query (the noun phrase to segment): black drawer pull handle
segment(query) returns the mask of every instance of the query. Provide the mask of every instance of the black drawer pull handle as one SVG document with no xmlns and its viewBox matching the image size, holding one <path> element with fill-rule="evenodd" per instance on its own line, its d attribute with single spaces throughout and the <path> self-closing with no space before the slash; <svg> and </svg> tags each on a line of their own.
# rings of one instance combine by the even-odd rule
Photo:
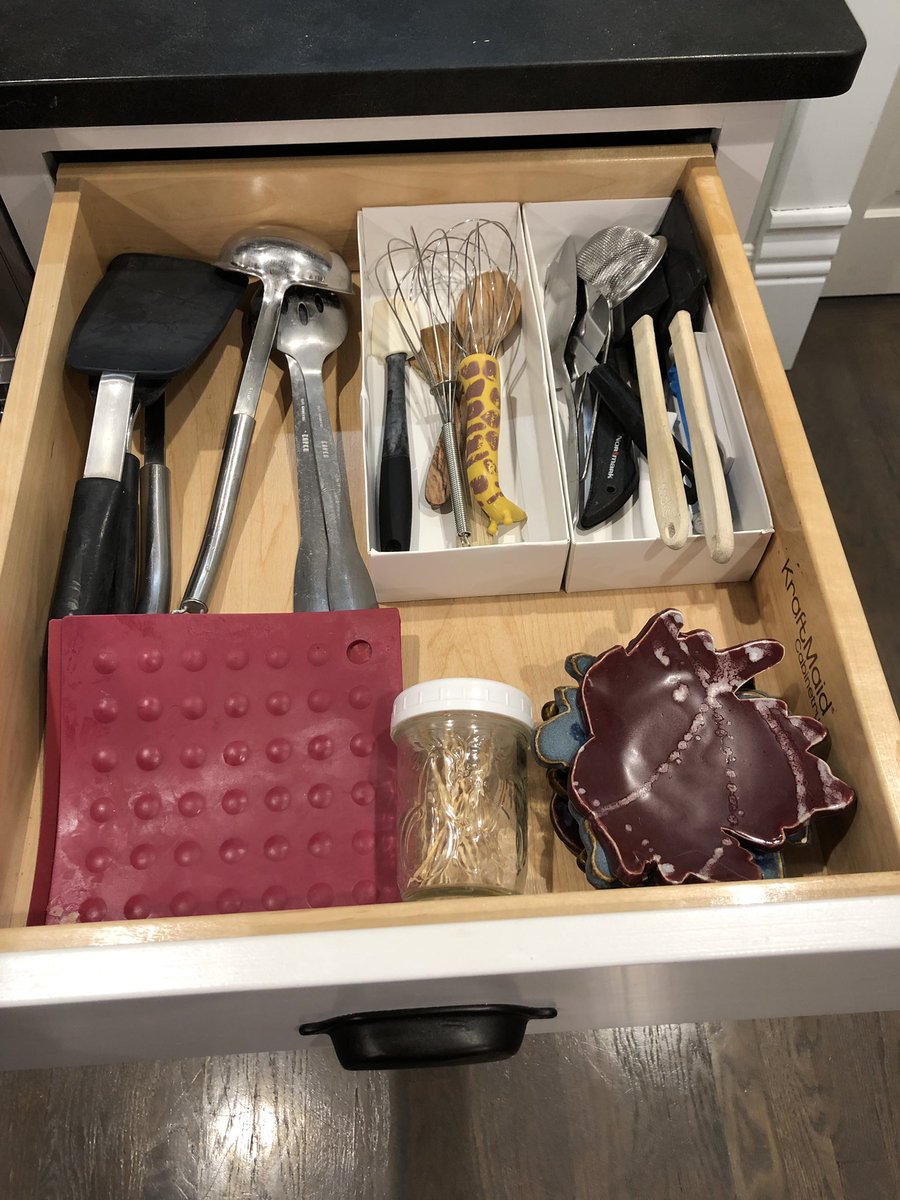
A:
<svg viewBox="0 0 900 1200">
<path fill-rule="evenodd" d="M 363 1070 L 445 1066 L 495 1061 L 510 1057 L 520 1049 L 528 1020 L 556 1018 L 556 1008 L 498 1004 L 485 1004 L 381 1011 L 350 1014 L 302 1025 L 298 1030 L 304 1037 L 324 1033 L 330 1037 L 341 1066 L 349 1070 Z"/>
</svg>

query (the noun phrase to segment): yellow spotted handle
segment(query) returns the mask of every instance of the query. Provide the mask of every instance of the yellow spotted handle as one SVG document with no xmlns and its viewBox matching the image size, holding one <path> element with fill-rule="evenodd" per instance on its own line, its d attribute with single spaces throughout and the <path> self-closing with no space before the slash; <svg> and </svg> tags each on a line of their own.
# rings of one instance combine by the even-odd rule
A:
<svg viewBox="0 0 900 1200">
<path fill-rule="evenodd" d="M 498 463 L 501 412 L 500 365 L 494 356 L 482 353 L 467 355 L 460 365 L 459 376 L 466 404 L 465 468 L 472 495 L 488 519 L 488 534 L 493 537 L 500 525 L 509 526 L 526 520 L 526 513 L 504 495 L 500 488 Z"/>
</svg>

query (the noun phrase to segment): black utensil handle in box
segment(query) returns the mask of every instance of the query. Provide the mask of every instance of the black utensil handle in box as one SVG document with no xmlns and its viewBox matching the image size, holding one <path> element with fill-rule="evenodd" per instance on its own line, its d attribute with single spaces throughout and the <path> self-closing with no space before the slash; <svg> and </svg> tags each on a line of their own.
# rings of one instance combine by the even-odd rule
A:
<svg viewBox="0 0 900 1200">
<path fill-rule="evenodd" d="M 383 551 L 406 551 L 410 550 L 412 514 L 412 493 L 410 461 L 408 455 L 382 458 L 379 485 L 379 548 Z"/>
<path fill-rule="evenodd" d="M 387 373 L 384 430 L 379 481 L 379 548 L 383 551 L 408 551 L 410 546 L 412 515 L 412 491 L 406 406 L 406 385 L 407 355 L 401 351 L 386 356 L 385 363 Z"/>
<path fill-rule="evenodd" d="M 634 443 L 645 457 L 647 452 L 643 415 L 639 398 L 623 381 L 613 368 L 606 364 L 600 364 L 590 373 L 590 380 L 598 395 L 626 430 Z M 676 438 L 674 440 L 685 486 L 686 499 L 690 505 L 697 500 L 692 457 Z"/>
<path fill-rule="evenodd" d="M 91 477 L 79 479 L 75 488 L 57 581 L 50 609 L 50 619 L 58 619 L 70 615 L 85 615 L 105 613 L 109 611 L 119 529 L 121 482 L 115 479 Z"/>
<path fill-rule="evenodd" d="M 109 611 L 113 613 L 133 613 L 135 604 L 137 553 L 137 532 L 140 462 L 134 454 L 126 453 L 123 464 L 120 505 L 119 532 Z"/>
<path fill-rule="evenodd" d="M 639 477 L 633 453 L 631 438 L 612 412 L 597 400 L 597 406 L 590 452 L 591 470 L 590 482 L 582 501 L 578 524 L 581 529 L 589 530 L 614 516 L 637 491 Z"/>
<path fill-rule="evenodd" d="M 557 1016 L 556 1008 L 498 1004 L 485 1004 L 378 1011 L 345 1015 L 301 1026 L 299 1032 L 305 1036 L 328 1034 L 341 1064 L 347 1070 L 372 1070 L 459 1065 L 495 1061 L 510 1057 L 520 1048 L 528 1021 L 551 1019 Z"/>
</svg>

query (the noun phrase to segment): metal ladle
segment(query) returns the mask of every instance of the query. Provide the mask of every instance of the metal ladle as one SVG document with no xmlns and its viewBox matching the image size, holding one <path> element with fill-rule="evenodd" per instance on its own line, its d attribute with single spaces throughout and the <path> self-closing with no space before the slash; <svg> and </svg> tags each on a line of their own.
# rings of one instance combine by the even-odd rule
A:
<svg viewBox="0 0 900 1200">
<path fill-rule="evenodd" d="M 222 560 L 236 508 L 241 481 L 253 435 L 257 408 L 286 290 L 297 285 L 314 285 L 331 292 L 348 294 L 353 290 L 349 271 L 344 260 L 317 236 L 299 229 L 268 225 L 258 226 L 238 234 L 225 244 L 215 264 L 219 267 L 258 279 L 262 285 L 262 303 L 231 417 L 212 503 L 201 547 L 178 611 L 207 613 L 209 597 Z"/>
</svg>

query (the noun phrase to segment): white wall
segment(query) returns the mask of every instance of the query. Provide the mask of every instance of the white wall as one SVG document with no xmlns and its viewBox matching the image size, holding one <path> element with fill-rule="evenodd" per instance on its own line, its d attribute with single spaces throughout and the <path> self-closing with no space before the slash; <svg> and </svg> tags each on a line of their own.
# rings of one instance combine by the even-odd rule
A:
<svg viewBox="0 0 900 1200">
<path fill-rule="evenodd" d="M 770 168 L 767 199 L 759 205 L 751 253 L 754 270 L 786 366 L 792 365 L 838 247 L 842 229 L 851 218 L 850 199 L 900 63 L 900 4 L 895 0 L 847 0 L 869 43 L 853 87 L 844 96 L 800 101 L 786 115 L 787 126 Z"/>
<path fill-rule="evenodd" d="M 843 96 L 802 101 L 798 106 L 779 175 L 770 202 L 775 208 L 796 208 L 844 205 L 848 203 L 900 63 L 900 4 L 895 0 L 848 0 L 848 5 L 868 38 L 868 46 L 853 87 Z"/>
</svg>

